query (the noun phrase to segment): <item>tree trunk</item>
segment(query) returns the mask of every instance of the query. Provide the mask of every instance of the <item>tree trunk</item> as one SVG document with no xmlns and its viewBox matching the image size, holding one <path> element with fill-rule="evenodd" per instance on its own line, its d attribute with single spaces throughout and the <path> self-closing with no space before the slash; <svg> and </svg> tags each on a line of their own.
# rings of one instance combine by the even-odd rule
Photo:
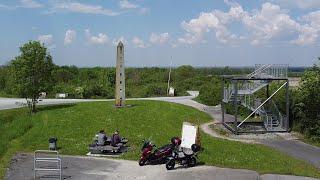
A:
<svg viewBox="0 0 320 180">
<path fill-rule="evenodd" d="M 32 112 L 35 113 L 37 112 L 36 107 L 36 99 L 32 99 Z"/>
</svg>

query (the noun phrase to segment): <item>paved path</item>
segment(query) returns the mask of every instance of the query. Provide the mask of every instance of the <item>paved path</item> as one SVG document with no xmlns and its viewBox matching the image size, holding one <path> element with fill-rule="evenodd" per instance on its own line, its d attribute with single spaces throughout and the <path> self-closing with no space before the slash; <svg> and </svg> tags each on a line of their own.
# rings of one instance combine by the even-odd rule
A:
<svg viewBox="0 0 320 180">
<path fill-rule="evenodd" d="M 121 179 L 134 180 L 195 180 L 193 179 L 202 180 L 280 180 L 314 180 L 316 179 L 303 177 L 276 175 L 264 175 L 260 176 L 257 172 L 249 170 L 221 168 L 210 166 L 199 166 L 191 168 L 176 168 L 175 170 L 167 171 L 164 165 L 152 165 L 140 167 L 137 162 L 133 161 L 109 159 L 105 159 L 89 157 L 62 156 L 63 178 L 69 180 L 115 180 Z M 33 154 L 17 154 L 13 159 L 10 168 L 6 175 L 6 180 L 29 180 L 33 179 Z M 53 179 L 53 174 L 37 174 L 43 179 Z"/>
<path fill-rule="evenodd" d="M 65 104 L 75 103 L 84 102 L 88 102 L 107 101 L 114 101 L 114 99 L 42 99 L 44 100 L 38 102 L 38 105 L 46 105 Z M 22 98 L 1 98 L 0 96 L 0 110 L 9 109 L 20 108 L 22 104 L 26 104 L 26 100 Z M 190 99 L 194 96 L 181 96 L 179 97 L 160 97 L 140 98 L 130 98 L 126 100 L 157 100 L 166 101 L 177 100 Z"/>
<path fill-rule="evenodd" d="M 300 159 L 310 163 L 316 167 L 320 168 L 320 148 L 305 143 L 298 140 L 291 139 L 292 137 L 287 138 L 289 139 L 275 140 L 270 139 L 268 140 L 258 140 L 236 139 L 230 138 L 220 135 L 211 129 L 210 125 L 214 124 L 214 122 L 211 122 L 204 124 L 200 127 L 204 132 L 214 137 L 222 138 L 230 140 L 239 141 L 249 143 L 261 143 L 265 145 L 276 149 L 292 156 L 298 159 Z M 165 101 L 171 102 L 178 103 L 193 107 L 199 110 L 207 113 L 217 121 L 221 122 L 222 117 L 220 107 L 210 107 L 199 103 L 192 100 L 192 98 L 183 98 L 179 99 L 168 99 Z M 225 114 L 226 121 L 232 121 L 233 119 L 232 115 Z"/>
<path fill-rule="evenodd" d="M 276 149 L 294 157 L 308 162 L 319 168 L 320 168 L 320 148 L 304 143 L 298 140 L 261 140 L 262 143 L 266 145 Z"/>
</svg>

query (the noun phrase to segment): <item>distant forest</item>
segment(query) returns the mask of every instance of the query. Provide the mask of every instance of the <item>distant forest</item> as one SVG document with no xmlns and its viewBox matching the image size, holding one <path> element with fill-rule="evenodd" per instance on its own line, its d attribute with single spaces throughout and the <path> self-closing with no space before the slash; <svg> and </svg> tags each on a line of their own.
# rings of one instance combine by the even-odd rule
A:
<svg viewBox="0 0 320 180">
<path fill-rule="evenodd" d="M 68 93 L 70 98 L 114 98 L 115 68 L 106 67 L 79 68 L 75 66 L 55 66 L 52 75 L 54 83 L 53 88 L 43 90 L 48 93 L 48 97 L 54 97 L 56 93 Z M 248 74 L 253 71 L 253 68 L 247 67 L 243 68 L 235 67 L 236 68 L 228 67 L 195 68 L 191 66 L 182 66 L 172 69 L 170 85 L 176 89 L 176 95 L 186 95 L 186 90 L 199 90 L 208 86 L 219 85 L 219 75 Z M 141 97 L 162 96 L 166 96 L 167 92 L 167 84 L 169 73 L 169 68 L 149 67 L 151 68 L 144 67 L 146 68 L 126 68 L 126 93 L 127 97 Z M 21 97 L 18 91 L 16 91 L 14 79 L 12 78 L 10 70 L 10 65 L 0 67 L 0 95 L 12 97 Z M 305 68 L 301 67 L 291 67 L 289 75 L 294 77 L 299 76 L 304 72 Z"/>
</svg>

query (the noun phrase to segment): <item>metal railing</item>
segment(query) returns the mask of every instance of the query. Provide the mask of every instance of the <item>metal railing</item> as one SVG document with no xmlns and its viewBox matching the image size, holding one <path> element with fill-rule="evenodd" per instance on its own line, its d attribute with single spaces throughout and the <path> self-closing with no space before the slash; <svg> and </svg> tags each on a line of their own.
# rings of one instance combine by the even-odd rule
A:
<svg viewBox="0 0 320 180">
<path fill-rule="evenodd" d="M 258 75 L 259 74 L 260 74 L 267 69 L 273 65 L 270 64 L 256 64 L 255 66 L 255 70 L 251 73 L 248 75 L 246 76 L 249 78 L 253 78 L 253 77 Z"/>
<path fill-rule="evenodd" d="M 36 179 L 37 175 L 37 171 L 42 172 L 48 172 L 52 171 L 60 173 L 59 174 L 59 179 L 62 180 L 62 168 L 61 159 L 59 156 L 59 155 L 58 151 L 42 150 L 36 150 L 34 153 L 34 179 Z M 42 163 L 53 163 L 56 165 L 53 167 L 46 167 L 46 168 L 39 166 Z M 40 156 L 43 155 L 45 156 Z"/>
<path fill-rule="evenodd" d="M 288 65 L 286 64 L 270 64 L 264 65 L 266 64 L 256 64 L 255 66 L 255 70 L 252 76 L 253 78 L 253 76 L 262 78 L 263 77 L 277 78 L 284 77 L 286 78 L 288 75 Z"/>
</svg>

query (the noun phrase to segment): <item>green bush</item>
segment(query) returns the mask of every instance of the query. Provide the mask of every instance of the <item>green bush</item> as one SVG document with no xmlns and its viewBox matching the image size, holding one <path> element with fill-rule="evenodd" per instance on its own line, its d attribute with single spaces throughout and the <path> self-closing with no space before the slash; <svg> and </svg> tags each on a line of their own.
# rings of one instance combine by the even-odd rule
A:
<svg viewBox="0 0 320 180">
<path fill-rule="evenodd" d="M 221 86 L 220 79 L 216 77 L 211 77 L 211 80 L 209 81 L 203 81 L 203 85 L 200 88 L 199 95 L 197 98 L 198 101 L 207 105 L 213 106 L 217 105 L 221 103 L 222 96 L 221 91 Z"/>
</svg>

